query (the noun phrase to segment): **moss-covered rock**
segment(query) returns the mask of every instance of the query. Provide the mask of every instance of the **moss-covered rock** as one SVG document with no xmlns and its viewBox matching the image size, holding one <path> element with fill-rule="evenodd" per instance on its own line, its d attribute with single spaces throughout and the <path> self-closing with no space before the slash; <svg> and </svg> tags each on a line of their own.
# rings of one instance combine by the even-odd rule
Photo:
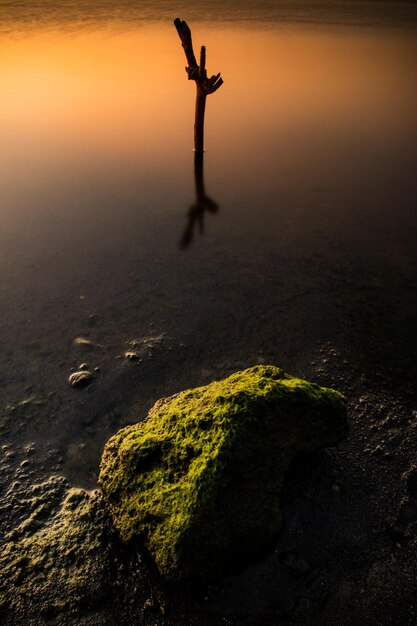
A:
<svg viewBox="0 0 417 626">
<path fill-rule="evenodd" d="M 99 483 L 110 507 L 114 523 L 125 542 L 139 535 L 143 537 L 162 574 L 171 579 L 212 576 L 226 572 L 230 562 L 254 557 L 280 530 L 282 519 L 279 496 L 287 468 L 296 453 L 312 450 L 338 442 L 347 432 L 346 409 L 341 395 L 336 392 L 288 375 L 278 368 L 271 366 L 256 366 L 206 386 L 182 392 L 172 397 L 158 401 L 151 410 L 146 420 L 120 431 L 107 442 L 103 455 Z"/>
<path fill-rule="evenodd" d="M 30 514 L 15 528 L 4 537 L 0 550 L 0 615 L 8 615 L 9 623 L 28 623 L 27 616 L 36 605 L 38 613 L 31 618 L 30 624 L 43 623 L 41 619 L 74 610 L 77 605 L 88 605 L 90 598 L 102 595 L 103 599 L 109 587 L 109 522 L 106 510 L 98 494 L 91 495 L 80 489 L 68 489 L 65 480 L 58 477 L 31 488 L 31 500 L 25 500 L 22 504 L 31 509 Z"/>
</svg>

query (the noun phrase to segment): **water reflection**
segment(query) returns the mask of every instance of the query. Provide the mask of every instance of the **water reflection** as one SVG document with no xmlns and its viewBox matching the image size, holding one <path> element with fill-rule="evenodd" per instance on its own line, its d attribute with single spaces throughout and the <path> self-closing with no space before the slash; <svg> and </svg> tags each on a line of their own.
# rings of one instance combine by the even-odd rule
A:
<svg viewBox="0 0 417 626">
<path fill-rule="evenodd" d="M 69 370 L 82 362 L 70 349 L 74 338 L 90 333 L 91 339 L 111 349 L 90 366 L 102 368 L 103 377 L 92 393 L 105 390 L 104 375 L 111 377 L 128 342 L 146 332 L 166 331 L 175 344 L 190 346 L 182 383 L 170 375 L 174 367 L 167 357 L 164 370 L 171 381 L 170 393 L 193 382 L 185 376 L 193 369 L 198 384 L 199 367 L 226 362 L 237 354 L 253 358 L 262 347 L 279 346 L 281 362 L 294 372 L 316 337 L 338 332 L 335 320 L 347 318 L 340 335 L 351 346 L 348 323 L 353 301 L 352 319 L 357 319 L 366 306 L 360 298 L 379 286 L 373 276 L 392 276 L 391 285 L 401 284 L 395 273 L 398 266 L 409 276 L 415 257 L 415 175 L 417 137 L 415 64 L 417 46 L 414 34 L 384 29 L 277 27 L 226 25 L 216 28 L 196 25 L 196 37 L 210 49 L 210 66 L 221 67 L 228 83 L 210 103 L 206 126 L 212 181 L 204 181 L 203 163 L 194 163 L 196 198 L 189 200 L 195 86 L 185 81 L 181 52 L 171 19 L 174 14 L 190 15 L 178 5 L 165 24 L 149 24 L 140 29 L 85 28 L 75 34 L 41 29 L 43 21 L 27 35 L 0 38 L 0 92 L 2 96 L 0 166 L 0 386 L 3 405 L 21 400 L 34 380 L 38 397 L 59 389 L 58 429 L 81 413 L 75 404 L 84 400 L 67 385 Z M 193 246 L 193 264 L 183 252 L 207 227 L 211 230 L 209 245 Z M 371 311 L 366 317 L 373 329 L 387 324 Z M 154 367 L 147 380 L 155 400 L 169 390 L 154 391 Z M 222 205 L 221 230 L 211 216 L 218 210 L 216 199 Z M 390 287 L 390 303 L 402 302 L 397 290 Z M 101 320 L 93 330 L 88 323 L 91 314 Z M 381 295 L 379 311 L 391 310 Z M 178 226 L 178 207 L 187 214 Z M 382 334 L 375 334 L 375 346 L 383 340 Z M 65 7 L 82 6 L 66 0 Z M 18 4 L 27 11 L 32 2 Z"/>
<path fill-rule="evenodd" d="M 186 227 L 180 241 L 179 246 L 182 249 L 189 247 L 193 240 L 195 231 L 198 230 L 201 236 L 204 234 L 204 220 L 206 212 L 214 214 L 218 212 L 219 208 L 218 204 L 206 194 L 204 180 L 204 155 L 195 153 L 194 158 L 194 176 L 195 182 L 196 202 L 192 204 L 188 211 L 188 217 Z"/>
</svg>

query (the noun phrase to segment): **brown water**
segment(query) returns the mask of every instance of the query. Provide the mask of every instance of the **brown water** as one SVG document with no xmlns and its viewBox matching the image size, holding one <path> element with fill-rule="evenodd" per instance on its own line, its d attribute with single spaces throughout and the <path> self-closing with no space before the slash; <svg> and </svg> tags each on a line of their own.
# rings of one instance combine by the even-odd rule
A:
<svg viewBox="0 0 417 626">
<path fill-rule="evenodd" d="M 271 361 L 301 375 L 312 375 L 315 351 L 327 340 L 348 360 L 363 352 L 383 371 L 386 361 L 377 351 L 383 343 L 390 352 L 402 351 L 414 326 L 417 132 L 416 42 L 413 5 L 382 3 L 338 3 L 331 11 L 326 3 L 270 5 L 262 2 L 257 10 L 233 2 L 204 11 L 197 5 L 175 9 L 168 3 L 155 10 L 152 4 L 98 2 L 94 4 L 59 3 L 1 3 L 0 76 L 1 112 L 0 231 L 0 385 L 4 440 L 49 442 L 67 451 L 66 472 L 77 481 L 92 485 L 96 460 L 105 438 L 160 397 L 189 385 L 200 384 L 254 362 Z M 189 209 L 195 201 L 192 147 L 194 84 L 185 79 L 183 52 L 171 21 L 178 12 L 192 27 L 195 46 L 206 44 L 209 73 L 223 72 L 224 86 L 207 101 L 205 187 L 219 210 L 189 218 Z M 88 390 L 71 390 L 66 379 L 83 362 L 102 369 Z M 120 357 L 136 341 L 143 361 L 136 365 Z M 98 345 L 84 351 L 72 342 L 81 335 Z M 82 450 L 86 441 L 93 452 L 91 463 Z M 21 407 L 29 399 L 30 411 Z"/>
</svg>

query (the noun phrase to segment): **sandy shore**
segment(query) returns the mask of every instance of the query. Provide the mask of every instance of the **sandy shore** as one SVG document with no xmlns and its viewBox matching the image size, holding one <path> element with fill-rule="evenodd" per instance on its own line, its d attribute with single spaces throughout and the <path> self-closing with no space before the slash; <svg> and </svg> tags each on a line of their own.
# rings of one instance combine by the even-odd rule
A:
<svg viewBox="0 0 417 626">
<path fill-rule="evenodd" d="M 4 624 L 285 624 L 414 624 L 417 616 L 415 604 L 417 503 L 416 479 L 417 439 L 413 352 L 416 341 L 412 331 L 414 305 L 410 274 L 395 282 L 384 274 L 384 282 L 368 273 L 362 280 L 356 268 L 322 268 L 318 263 L 313 272 L 315 281 L 281 295 L 282 305 L 278 306 L 275 292 L 260 290 L 262 320 L 253 311 L 230 318 L 230 302 L 213 302 L 207 294 L 204 334 L 195 332 L 193 321 L 164 323 L 149 308 L 146 334 L 134 333 L 136 320 L 128 321 L 123 310 L 87 314 L 84 327 L 79 326 L 72 334 L 89 338 L 91 346 L 67 341 L 67 353 L 56 356 L 53 324 L 43 330 L 52 348 L 46 357 L 35 348 L 29 353 L 23 340 L 15 355 L 26 363 L 27 378 L 21 381 L 20 403 L 9 406 L 3 420 L 3 454 L 1 464 L 1 521 L 3 533 L 12 531 L 28 516 L 31 487 L 56 474 L 67 476 L 66 489 L 74 485 L 93 489 L 103 442 L 121 426 L 143 417 L 156 399 L 181 389 L 205 383 L 258 362 L 275 363 L 300 376 L 344 392 L 349 405 L 350 436 L 336 448 L 302 460 L 289 474 L 284 497 L 285 530 L 263 558 L 235 575 L 193 590 L 170 587 L 161 581 L 140 546 L 126 548 L 111 534 L 109 564 L 101 583 L 86 581 L 82 597 L 72 598 L 65 610 L 51 607 L 51 598 L 39 588 L 39 597 L 25 598 L 18 609 L 3 612 Z M 75 391 L 67 384 L 68 365 L 84 361 L 98 369 L 91 386 Z M 7 390 L 17 393 L 19 376 L 9 378 Z M 136 362 L 123 356 L 129 346 L 139 354 Z M 30 370 L 37 374 L 29 388 Z M 217 326 L 222 316 L 230 322 Z M 211 332 L 215 340 L 205 343 Z M 244 304 L 236 300 L 236 310 Z M 273 299 L 274 307 L 264 305 Z"/>
</svg>

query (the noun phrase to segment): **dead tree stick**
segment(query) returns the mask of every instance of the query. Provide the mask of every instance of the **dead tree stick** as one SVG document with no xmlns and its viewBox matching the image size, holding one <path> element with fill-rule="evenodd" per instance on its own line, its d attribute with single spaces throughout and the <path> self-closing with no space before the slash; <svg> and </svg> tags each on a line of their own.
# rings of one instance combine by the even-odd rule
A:
<svg viewBox="0 0 417 626">
<path fill-rule="evenodd" d="M 187 60 L 188 65 L 185 69 L 189 80 L 195 80 L 197 89 L 196 98 L 195 122 L 194 131 L 194 147 L 196 154 L 203 154 L 204 150 L 204 121 L 206 101 L 207 95 L 211 94 L 218 90 L 223 83 L 220 73 L 209 78 L 207 77 L 206 64 L 206 51 L 205 46 L 201 46 L 200 59 L 200 64 L 198 65 L 193 49 L 191 32 L 186 22 L 176 18 L 174 23 L 182 44 Z"/>
</svg>

